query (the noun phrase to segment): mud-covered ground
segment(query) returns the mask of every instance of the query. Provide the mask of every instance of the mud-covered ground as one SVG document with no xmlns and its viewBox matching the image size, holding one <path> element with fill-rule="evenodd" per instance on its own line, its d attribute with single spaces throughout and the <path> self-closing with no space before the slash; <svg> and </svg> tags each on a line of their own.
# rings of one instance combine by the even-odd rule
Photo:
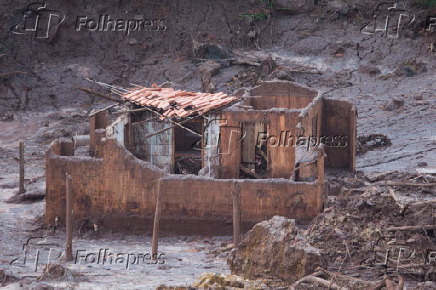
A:
<svg viewBox="0 0 436 290">
<path fill-rule="evenodd" d="M 50 9 L 64 12 L 66 21 L 50 32 L 49 39 L 38 39 L 32 34 L 15 35 L 9 29 L 21 21 L 27 2 L 6 0 L 0 8 L 0 127 L 0 270 L 5 269 L 18 276 L 32 276 L 28 281 L 3 280 L 9 289 L 16 289 L 20 284 L 31 283 L 23 288 L 33 288 L 38 283 L 48 283 L 63 288 L 91 289 L 127 287 L 150 290 L 162 283 L 169 285 L 189 285 L 203 272 L 229 273 L 224 256 L 207 256 L 207 252 L 226 247 L 230 239 L 213 237 L 171 238 L 163 241 L 163 248 L 168 254 L 168 262 L 163 266 L 146 265 L 125 271 L 121 268 L 87 267 L 70 264 L 68 268 L 84 275 L 61 281 L 35 281 L 42 271 L 34 273 L 31 268 L 12 267 L 9 263 L 22 252 L 22 247 L 29 237 L 42 234 L 51 243 L 63 245 L 64 231 L 44 229 L 40 223 L 45 201 L 17 204 L 5 203 L 18 188 L 18 140 L 24 140 L 26 145 L 26 190 L 41 193 L 45 190 L 44 153 L 47 145 L 54 139 L 88 133 L 87 114 L 93 110 L 111 103 L 77 89 L 83 87 L 104 93 L 108 92 L 84 79 L 94 78 L 107 83 L 128 87 L 130 83 L 146 84 L 171 82 L 174 87 L 198 91 L 211 90 L 231 93 L 243 87 L 253 86 L 263 80 L 278 79 L 294 81 L 321 90 L 327 96 L 351 101 L 356 105 L 358 113 L 358 136 L 385 134 L 392 143 L 357 155 L 357 177 L 328 172 L 331 195 L 326 206 L 326 211 L 315 220 L 307 232 L 315 246 L 325 251 L 333 270 L 375 280 L 379 272 L 359 266 L 371 251 L 370 244 L 386 226 L 412 225 L 433 222 L 427 207 L 400 214 L 385 186 L 374 184 L 363 175 L 376 172 L 399 171 L 380 180 L 406 180 L 412 182 L 427 182 L 415 172 L 417 168 L 434 168 L 436 163 L 436 102 L 435 51 L 436 33 L 425 32 L 423 27 L 427 15 L 436 15 L 435 10 L 416 5 L 414 1 L 401 1 L 400 5 L 417 16 L 413 25 L 402 27 L 398 38 L 385 38 L 381 33 L 363 34 L 360 29 L 370 22 L 377 1 L 296 1 L 291 5 L 285 1 L 276 1 L 289 10 L 266 5 L 264 1 L 118 1 L 60 1 L 49 3 Z M 167 31 L 132 33 L 75 31 L 76 17 L 82 15 L 96 18 L 103 14 L 110 14 L 114 18 L 133 19 L 150 18 L 167 20 Z M 151 238 L 104 233 L 100 236 L 82 235 L 76 241 L 78 245 L 92 244 L 94 249 L 108 247 L 116 251 L 149 251 Z M 198 43 L 220 44 L 230 50 L 230 57 L 243 58 L 259 65 L 239 64 L 221 60 L 223 55 L 205 55 L 217 62 L 212 67 L 195 53 Z M 434 191 L 411 188 L 393 188 L 406 203 L 434 199 Z M 429 248 L 426 242 L 434 242 L 431 237 L 412 234 L 405 239 L 419 244 L 421 250 Z M 419 282 L 426 277 L 420 274 L 407 279 Z M 211 78 L 203 77 L 210 71 Z M 263 15 L 254 21 L 254 15 Z"/>
</svg>

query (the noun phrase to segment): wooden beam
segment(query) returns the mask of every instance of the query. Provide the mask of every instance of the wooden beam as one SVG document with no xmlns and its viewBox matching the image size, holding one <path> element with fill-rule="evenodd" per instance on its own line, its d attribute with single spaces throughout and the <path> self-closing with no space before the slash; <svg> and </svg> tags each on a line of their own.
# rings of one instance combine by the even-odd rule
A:
<svg viewBox="0 0 436 290">
<path fill-rule="evenodd" d="M 125 102 L 121 100 L 113 98 L 109 96 L 96 92 L 93 91 L 87 88 L 84 88 L 80 87 L 76 89 L 78 89 L 83 91 L 89 94 L 92 94 L 106 99 L 110 101 L 116 102 L 120 104 L 124 104 Z"/>
<path fill-rule="evenodd" d="M 126 110 L 116 111 L 111 114 L 118 114 L 127 113 L 131 113 L 140 112 L 147 111 L 149 110 L 145 108 L 142 108 L 138 109 Z"/>
<path fill-rule="evenodd" d="M 159 179 L 158 184 L 157 194 L 156 201 L 156 207 L 155 212 L 153 229 L 152 244 L 152 258 L 153 260 L 157 260 L 158 256 L 158 249 L 159 229 L 160 224 L 161 204 L 161 198 L 162 200 L 161 191 L 161 179 Z"/>
<path fill-rule="evenodd" d="M 350 112 L 350 118 L 349 127 L 350 125 L 349 132 L 349 143 L 350 147 L 349 150 L 350 154 L 349 158 L 350 162 L 349 167 L 350 171 L 354 173 L 355 172 L 356 154 L 356 149 L 357 121 L 356 123 L 357 115 L 355 106 L 352 106 L 352 108 Z"/>
<path fill-rule="evenodd" d="M 66 176 L 66 250 L 65 248 L 66 256 L 66 260 L 69 261 L 73 260 L 72 249 L 72 230 L 73 226 L 72 213 L 72 200 L 71 181 L 71 177 L 68 173 Z"/>
<path fill-rule="evenodd" d="M 19 194 L 23 194 L 26 191 L 24 187 L 24 177 L 25 173 L 24 162 L 24 143 L 25 142 L 21 141 L 19 143 L 19 164 L 20 162 L 19 169 Z"/>
<path fill-rule="evenodd" d="M 240 209 L 241 211 L 240 198 L 240 187 L 238 183 L 234 181 L 234 188 L 232 192 L 233 198 L 233 236 L 234 248 L 237 248 L 240 243 L 241 229 L 240 231 L 241 214 Z"/>
<path fill-rule="evenodd" d="M 240 170 L 244 172 L 244 173 L 249 175 L 255 178 L 256 179 L 263 179 L 261 178 L 263 177 L 258 174 L 254 172 L 253 172 L 249 169 L 240 165 Z"/>
<path fill-rule="evenodd" d="M 324 206 L 324 201 L 327 197 L 324 194 L 324 187 L 325 183 L 324 176 L 324 167 L 325 169 L 324 163 L 324 159 L 325 155 L 324 150 L 324 146 L 320 145 L 317 150 L 318 151 L 317 170 L 317 183 L 318 189 L 317 187 L 318 193 L 317 197 L 318 208 L 322 213 Z"/>
<path fill-rule="evenodd" d="M 154 136 L 164 132 L 171 129 L 175 128 L 177 126 L 190 132 L 202 138 L 203 138 L 203 136 L 181 125 L 182 124 L 192 120 L 193 119 L 200 117 L 201 116 L 196 116 L 184 120 L 177 123 L 178 122 L 170 121 L 170 122 L 174 124 L 174 125 L 157 131 L 147 135 L 142 139 L 147 139 Z"/>
</svg>

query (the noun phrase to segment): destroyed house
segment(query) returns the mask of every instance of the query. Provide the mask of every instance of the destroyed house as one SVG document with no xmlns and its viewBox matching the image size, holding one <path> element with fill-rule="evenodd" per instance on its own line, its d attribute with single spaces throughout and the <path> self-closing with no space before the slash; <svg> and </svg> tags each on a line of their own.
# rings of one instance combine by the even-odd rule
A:
<svg viewBox="0 0 436 290">
<path fill-rule="evenodd" d="M 324 182 L 324 167 L 355 170 L 356 109 L 350 102 L 325 98 L 315 90 L 285 81 L 270 81 L 251 89 L 241 90 L 232 96 L 222 93 L 209 94 L 155 87 L 151 88 L 138 87 L 118 92 L 125 103 L 90 113 L 90 135 L 52 141 L 46 155 L 47 185 L 46 222 L 52 225 L 57 217 L 63 223 L 65 219 L 65 174 L 72 176 L 73 208 L 76 225 L 87 220 L 102 227 L 135 232 L 151 231 L 158 198 L 161 224 L 161 230 L 173 233 L 187 234 L 194 233 L 227 234 L 231 232 L 234 197 L 239 199 L 242 226 L 245 231 L 259 221 L 278 215 L 296 219 L 300 223 L 307 223 L 322 211 L 326 190 Z"/>
</svg>

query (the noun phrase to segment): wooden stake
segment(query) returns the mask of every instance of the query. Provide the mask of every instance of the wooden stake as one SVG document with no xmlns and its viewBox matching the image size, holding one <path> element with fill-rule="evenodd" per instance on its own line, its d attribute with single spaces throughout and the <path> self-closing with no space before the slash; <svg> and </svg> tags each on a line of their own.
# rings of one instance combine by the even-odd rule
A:
<svg viewBox="0 0 436 290">
<path fill-rule="evenodd" d="M 237 248 L 240 243 L 240 224 L 241 220 L 240 205 L 240 188 L 238 183 L 234 183 L 234 189 L 232 193 L 233 197 L 233 236 L 234 248 Z"/>
<path fill-rule="evenodd" d="M 69 261 L 73 260 L 72 249 L 72 202 L 71 181 L 71 177 L 68 173 L 66 176 L 66 251 L 65 249 L 66 255 L 66 260 Z"/>
<path fill-rule="evenodd" d="M 160 223 L 161 203 L 161 179 L 159 179 L 158 184 L 157 194 L 156 203 L 156 207 L 154 221 L 153 229 L 152 244 L 152 258 L 153 260 L 157 260 L 158 253 L 158 249 L 159 229 Z"/>
<path fill-rule="evenodd" d="M 19 194 L 23 194 L 25 192 L 24 183 L 25 168 L 24 167 L 24 143 L 25 142 L 21 141 L 19 143 L 19 160 L 20 164 L 19 173 Z"/>
<path fill-rule="evenodd" d="M 353 106 L 350 112 L 350 128 L 349 133 L 350 131 L 349 142 L 350 147 L 349 149 L 350 159 L 349 157 L 350 162 L 349 167 L 350 171 L 354 173 L 355 172 L 356 154 L 356 144 L 357 124 L 356 120 L 357 115 L 355 106 Z"/>
</svg>

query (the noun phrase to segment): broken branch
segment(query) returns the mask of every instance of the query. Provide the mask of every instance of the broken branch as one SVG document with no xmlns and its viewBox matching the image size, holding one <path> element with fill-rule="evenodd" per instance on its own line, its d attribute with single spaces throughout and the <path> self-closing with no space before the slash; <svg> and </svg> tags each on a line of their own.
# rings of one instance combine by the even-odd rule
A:
<svg viewBox="0 0 436 290">
<path fill-rule="evenodd" d="M 425 183 L 423 184 L 409 183 L 393 182 L 392 183 L 388 183 L 385 185 L 392 186 L 418 186 L 429 187 L 436 186 L 436 183 Z"/>
<path fill-rule="evenodd" d="M 6 77 L 10 75 L 19 74 L 28 74 L 27 72 L 19 71 L 11 71 L 13 72 L 9 72 L 1 74 L 0 73 L 0 78 L 2 78 Z"/>
<path fill-rule="evenodd" d="M 246 174 L 247 174 L 255 178 L 256 179 L 262 179 L 262 177 L 258 174 L 254 172 L 253 172 L 249 169 L 240 165 L 240 170 Z"/>
<path fill-rule="evenodd" d="M 400 202 L 399 198 L 398 197 L 395 193 L 393 189 L 390 187 L 388 187 L 388 191 L 391 196 L 400 208 L 400 214 L 404 213 L 406 206 Z"/>
<path fill-rule="evenodd" d="M 78 89 L 83 91 L 89 94 L 92 94 L 106 99 L 111 101 L 116 102 L 123 105 L 124 101 L 113 98 L 97 92 L 95 92 L 87 88 L 84 88 L 80 87 L 76 89 Z"/>
</svg>

